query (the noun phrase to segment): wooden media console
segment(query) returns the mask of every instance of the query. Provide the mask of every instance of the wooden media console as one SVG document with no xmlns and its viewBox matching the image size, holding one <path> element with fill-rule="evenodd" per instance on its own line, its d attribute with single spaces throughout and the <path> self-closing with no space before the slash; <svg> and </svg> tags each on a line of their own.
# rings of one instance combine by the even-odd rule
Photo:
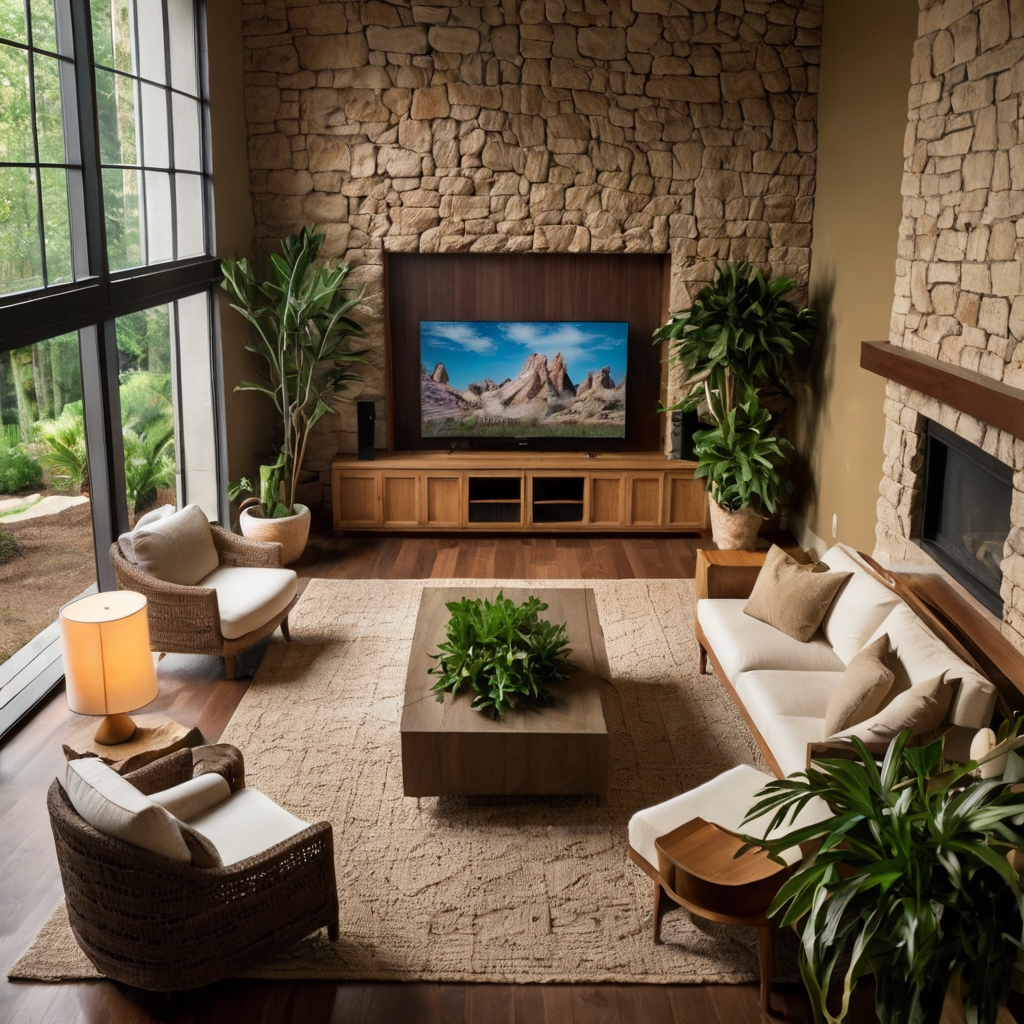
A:
<svg viewBox="0 0 1024 1024">
<path fill-rule="evenodd" d="M 667 460 L 661 452 L 585 453 L 522 451 L 432 451 L 381 454 L 374 462 L 339 456 L 332 462 L 333 524 L 338 530 L 581 532 L 693 532 L 708 528 L 707 501 L 702 482 L 694 479 L 695 462 Z"/>
</svg>

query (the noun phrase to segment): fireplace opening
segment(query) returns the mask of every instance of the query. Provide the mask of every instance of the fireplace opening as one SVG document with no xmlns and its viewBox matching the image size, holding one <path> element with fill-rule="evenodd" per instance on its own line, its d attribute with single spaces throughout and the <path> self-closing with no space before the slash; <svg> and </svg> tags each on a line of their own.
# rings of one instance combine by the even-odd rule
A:
<svg viewBox="0 0 1024 1024">
<path fill-rule="evenodd" d="M 921 531 L 921 545 L 953 577 L 995 614 L 1001 616 L 1003 608 L 1000 592 L 1004 543 L 1011 527 L 1012 469 L 981 449 L 934 422 L 926 421 L 924 500 Z"/>
</svg>

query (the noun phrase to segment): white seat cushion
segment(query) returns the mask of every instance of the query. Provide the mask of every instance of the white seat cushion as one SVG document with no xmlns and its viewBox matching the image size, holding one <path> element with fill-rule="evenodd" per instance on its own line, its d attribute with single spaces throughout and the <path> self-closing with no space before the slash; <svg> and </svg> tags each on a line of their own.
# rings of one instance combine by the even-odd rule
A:
<svg viewBox="0 0 1024 1024">
<path fill-rule="evenodd" d="M 217 593 L 222 635 L 228 639 L 236 639 L 263 625 L 284 610 L 296 594 L 297 574 L 291 569 L 221 566 L 202 579 L 198 586 L 215 589 Z"/>
<path fill-rule="evenodd" d="M 231 793 L 230 786 L 222 776 L 214 772 L 208 772 L 166 790 L 151 794 L 150 799 L 166 809 L 179 820 L 186 822 L 227 799 Z"/>
<path fill-rule="evenodd" d="M 853 550 L 841 544 L 833 546 L 821 559 L 834 572 L 848 572 L 853 574 L 842 586 L 822 621 L 822 632 L 844 664 L 849 664 L 875 633 L 879 625 L 896 606 L 903 603 L 899 597 L 870 574 L 867 566 Z"/>
<path fill-rule="evenodd" d="M 946 723 L 976 729 L 989 726 L 995 706 L 996 688 L 979 673 L 960 658 L 932 633 L 910 607 L 901 601 L 878 626 L 871 641 L 887 632 L 894 655 L 893 666 L 896 677 L 892 693 L 896 694 L 944 673 L 961 681 L 946 717 Z"/>
<path fill-rule="evenodd" d="M 170 812 L 150 799 L 98 758 L 82 758 L 66 763 L 64 787 L 73 806 L 79 815 L 102 834 L 122 840 L 175 861 L 190 863 L 191 856 L 176 820 Z"/>
<path fill-rule="evenodd" d="M 629 845 L 656 871 L 658 862 L 655 839 L 698 817 L 734 832 L 740 831 L 743 818 L 755 802 L 755 795 L 774 778 L 747 765 L 741 765 L 723 773 L 705 784 L 662 803 L 640 811 L 633 815 L 629 823 Z M 814 801 L 805 808 L 794 823 L 779 829 L 779 835 L 822 819 L 829 813 L 822 801 Z M 746 835 L 762 836 L 770 820 L 769 816 L 758 819 L 741 828 Z M 800 851 L 796 849 L 785 852 L 784 859 L 791 864 L 801 859 Z"/>
<path fill-rule="evenodd" d="M 845 666 L 819 631 L 808 643 L 800 642 L 777 629 L 744 613 L 745 599 L 705 599 L 698 602 L 697 617 L 706 638 L 728 679 L 733 682 L 741 672 L 762 669 L 788 669 L 792 671 L 843 671 Z"/>
<path fill-rule="evenodd" d="M 227 866 L 256 855 L 306 829 L 308 824 L 288 812 L 257 790 L 245 788 L 234 793 L 227 799 L 187 822 L 193 829 L 212 842 L 220 855 L 223 864 Z"/>
<path fill-rule="evenodd" d="M 806 750 L 808 742 L 820 742 L 825 738 L 824 723 L 828 704 L 832 694 L 842 678 L 843 672 L 799 672 L 760 670 L 741 674 L 733 684 L 748 714 L 768 746 L 785 775 L 806 768 Z"/>
<path fill-rule="evenodd" d="M 188 586 L 196 585 L 219 566 L 219 556 L 213 541 L 212 532 L 206 515 L 198 505 L 191 504 L 177 512 L 136 527 L 132 534 L 132 545 L 136 562 L 143 571 L 165 582 Z"/>
</svg>

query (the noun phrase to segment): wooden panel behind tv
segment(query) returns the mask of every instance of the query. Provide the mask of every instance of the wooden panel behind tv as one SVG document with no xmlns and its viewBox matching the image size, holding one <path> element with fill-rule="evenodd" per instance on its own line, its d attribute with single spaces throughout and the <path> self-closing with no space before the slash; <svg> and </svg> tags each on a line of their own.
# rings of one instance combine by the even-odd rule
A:
<svg viewBox="0 0 1024 1024">
<path fill-rule="evenodd" d="M 605 254 L 443 254 L 385 253 L 387 370 L 391 386 L 388 393 L 389 447 L 392 451 L 449 448 L 452 439 L 421 437 L 419 374 L 419 323 L 431 320 L 550 321 L 629 321 L 626 434 L 623 439 L 593 439 L 555 442 L 538 439 L 531 448 L 555 447 L 615 452 L 661 450 L 663 432 L 658 407 L 661 391 L 663 347 L 652 344 L 651 337 L 666 316 L 668 256 L 661 255 Z"/>
</svg>

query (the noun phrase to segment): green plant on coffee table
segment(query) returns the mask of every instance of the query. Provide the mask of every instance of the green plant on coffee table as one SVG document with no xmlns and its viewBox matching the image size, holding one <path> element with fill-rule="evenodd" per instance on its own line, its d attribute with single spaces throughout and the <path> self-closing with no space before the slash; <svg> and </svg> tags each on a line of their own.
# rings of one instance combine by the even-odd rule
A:
<svg viewBox="0 0 1024 1024">
<path fill-rule="evenodd" d="M 721 421 L 709 429 L 696 432 L 693 438 L 698 465 L 693 476 L 704 479 L 714 501 L 722 508 L 732 511 L 747 508 L 774 513 L 781 494 L 792 491 L 792 483 L 781 475 L 780 468 L 785 464 L 785 449 L 791 448 L 790 442 L 771 433 L 771 414 L 758 405 L 756 394 L 751 389 L 745 394 L 742 402 L 723 414 Z"/>
<path fill-rule="evenodd" d="M 656 342 L 670 340 L 670 361 L 679 364 L 686 372 L 686 395 L 676 407 L 692 411 L 704 402 L 717 421 L 741 399 L 743 389 L 772 385 L 788 395 L 787 377 L 808 359 L 816 317 L 810 309 L 801 309 L 782 297 L 794 289 L 794 280 L 785 277 L 767 281 L 760 269 L 747 262 L 728 262 L 718 266 L 714 283 L 700 290 L 689 309 L 675 315 L 653 335 Z"/>
<path fill-rule="evenodd" d="M 439 661 L 429 672 L 440 677 L 432 688 L 441 702 L 446 692 L 456 697 L 463 688 L 475 694 L 471 707 L 499 720 L 516 707 L 546 707 L 554 705 L 554 698 L 547 688 L 548 684 L 567 678 L 568 657 L 571 652 L 564 624 L 556 625 L 538 616 L 549 607 L 535 596 L 518 605 L 500 593 L 494 601 L 468 598 L 445 604 L 451 616 L 447 626 L 446 641 L 439 645 L 439 653 L 431 656 Z"/>
<path fill-rule="evenodd" d="M 768 911 L 783 927 L 798 922 L 802 934 L 798 962 L 817 1023 L 838 1024 L 848 1013 L 851 992 L 861 976 L 875 974 L 877 1014 L 882 1024 L 938 1024 L 948 988 L 961 996 L 969 1024 L 994 1024 L 1015 980 L 1024 980 L 1018 961 L 1024 936 L 1021 882 L 1006 853 L 1024 848 L 1024 794 L 1015 791 L 1024 775 L 1024 761 L 1013 751 L 1024 743 L 1019 720 L 1000 730 L 1001 740 L 984 758 L 950 767 L 943 763 L 943 740 L 909 749 L 909 730 L 892 741 L 880 765 L 860 740 L 852 741 L 859 761 L 842 757 L 815 759 L 810 769 L 767 784 L 743 824 L 763 814 L 774 814 L 765 841 L 745 837 L 750 845 L 765 848 L 773 859 L 802 842 L 818 846 L 816 855 L 806 858 L 782 887 Z M 831 814 L 823 820 L 773 839 L 771 834 L 817 797 L 826 803 Z M 1006 754 L 1008 763 L 1001 779 L 972 778 L 978 766 Z M 836 1013 L 826 1003 L 834 977 L 842 979 L 842 1001 Z"/>
</svg>

